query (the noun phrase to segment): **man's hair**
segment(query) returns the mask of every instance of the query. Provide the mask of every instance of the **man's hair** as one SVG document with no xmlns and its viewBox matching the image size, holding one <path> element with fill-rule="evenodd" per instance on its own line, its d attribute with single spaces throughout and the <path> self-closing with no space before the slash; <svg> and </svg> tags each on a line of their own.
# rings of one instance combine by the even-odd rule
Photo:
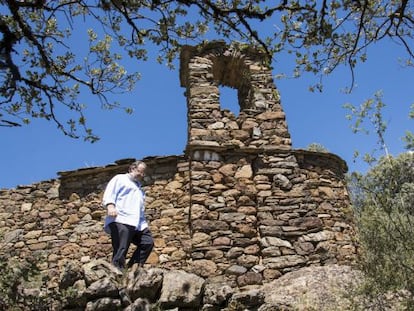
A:
<svg viewBox="0 0 414 311">
<path fill-rule="evenodd" d="M 142 166 L 146 167 L 146 164 L 142 161 L 136 161 L 132 163 L 129 167 L 128 171 L 130 172 L 135 169 L 141 165 L 144 165 Z"/>
</svg>

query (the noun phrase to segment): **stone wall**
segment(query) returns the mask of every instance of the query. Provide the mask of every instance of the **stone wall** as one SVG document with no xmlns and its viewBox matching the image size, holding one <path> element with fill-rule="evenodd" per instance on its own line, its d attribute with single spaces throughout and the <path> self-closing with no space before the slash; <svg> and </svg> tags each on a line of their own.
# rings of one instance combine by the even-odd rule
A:
<svg viewBox="0 0 414 311">
<path fill-rule="evenodd" d="M 182 269 L 207 278 L 224 281 L 235 287 L 266 282 L 303 266 L 351 262 L 355 256 L 354 229 L 344 177 L 347 167 L 345 162 L 336 155 L 292 149 L 286 121 L 265 55 L 248 47 L 214 42 L 203 46 L 182 48 L 180 74 L 182 86 L 186 88 L 188 111 L 188 140 L 184 156 L 150 157 L 143 159 L 149 166 L 145 182 L 147 216 L 155 239 L 155 248 L 147 264 L 170 269 Z M 134 159 L 124 159 L 110 165 L 60 173 L 60 179 L 0 191 L 0 245 L 3 255 L 22 258 L 35 254 L 43 257 L 41 268 L 56 281 L 67 260 L 76 260 L 83 263 L 99 258 L 110 260 L 111 249 L 109 237 L 102 230 L 105 211 L 101 206 L 102 192 L 109 179 L 117 173 L 124 172 Z M 220 109 L 219 85 L 237 88 L 239 96 L 240 113 L 237 117 L 229 111 Z"/>
</svg>

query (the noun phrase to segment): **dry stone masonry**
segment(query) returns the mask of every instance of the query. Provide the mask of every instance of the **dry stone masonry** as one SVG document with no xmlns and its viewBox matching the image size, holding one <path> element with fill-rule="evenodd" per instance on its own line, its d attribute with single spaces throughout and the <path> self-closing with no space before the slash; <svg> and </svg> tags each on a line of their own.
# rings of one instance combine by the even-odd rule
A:
<svg viewBox="0 0 414 311">
<path fill-rule="evenodd" d="M 186 92 L 188 111 L 188 142 L 183 156 L 151 157 L 143 159 L 148 165 L 148 174 L 145 180 L 147 214 L 155 240 L 155 247 L 147 265 L 165 269 L 181 269 L 207 279 L 228 284 L 232 287 L 266 283 L 300 267 L 349 263 L 355 256 L 354 229 L 344 177 L 347 170 L 346 163 L 334 154 L 292 149 L 291 140 L 278 92 L 274 84 L 268 57 L 259 51 L 240 44 L 227 45 L 222 42 L 213 42 L 198 46 L 184 46 L 181 53 L 180 81 Z M 57 286 L 60 274 L 68 261 L 77 261 L 84 264 L 96 259 L 110 260 L 111 249 L 109 237 L 102 230 L 105 211 L 101 206 L 101 198 L 104 187 L 111 177 L 118 173 L 127 171 L 128 165 L 135 159 L 124 159 L 110 165 L 60 173 L 60 178 L 14 189 L 0 189 L 0 245 L 2 254 L 10 258 L 22 258 L 37 255 L 44 259 L 40 268 L 52 278 L 51 286 Z M 240 112 L 237 116 L 228 110 L 221 109 L 219 85 L 237 89 Z"/>
</svg>

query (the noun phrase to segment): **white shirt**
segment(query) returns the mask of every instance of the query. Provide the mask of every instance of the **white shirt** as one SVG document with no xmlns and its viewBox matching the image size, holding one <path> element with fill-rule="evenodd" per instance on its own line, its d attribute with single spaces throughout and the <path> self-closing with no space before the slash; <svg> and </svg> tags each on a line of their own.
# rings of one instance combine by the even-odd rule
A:
<svg viewBox="0 0 414 311">
<path fill-rule="evenodd" d="M 145 217 L 145 207 L 144 203 L 145 197 L 145 192 L 141 189 L 141 185 L 139 182 L 133 181 L 129 174 L 118 174 L 111 179 L 107 185 L 103 197 L 103 204 L 105 208 L 110 203 L 114 204 L 117 211 L 117 217 L 106 216 L 104 227 L 105 232 L 110 233 L 110 229 L 108 225 L 113 222 L 134 226 L 137 230 L 141 231 L 148 227 L 148 224 Z"/>
</svg>

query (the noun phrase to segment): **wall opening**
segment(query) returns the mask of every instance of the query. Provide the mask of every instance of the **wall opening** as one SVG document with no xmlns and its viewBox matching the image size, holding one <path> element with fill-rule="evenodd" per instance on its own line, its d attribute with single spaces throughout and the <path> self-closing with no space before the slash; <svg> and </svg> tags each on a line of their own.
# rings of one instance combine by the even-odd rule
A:
<svg viewBox="0 0 414 311">
<path fill-rule="evenodd" d="M 220 102 L 220 106 L 222 110 L 226 109 L 233 113 L 236 117 L 238 116 L 240 112 L 240 108 L 238 96 L 238 90 L 230 87 L 224 86 L 219 86 Z"/>
</svg>

